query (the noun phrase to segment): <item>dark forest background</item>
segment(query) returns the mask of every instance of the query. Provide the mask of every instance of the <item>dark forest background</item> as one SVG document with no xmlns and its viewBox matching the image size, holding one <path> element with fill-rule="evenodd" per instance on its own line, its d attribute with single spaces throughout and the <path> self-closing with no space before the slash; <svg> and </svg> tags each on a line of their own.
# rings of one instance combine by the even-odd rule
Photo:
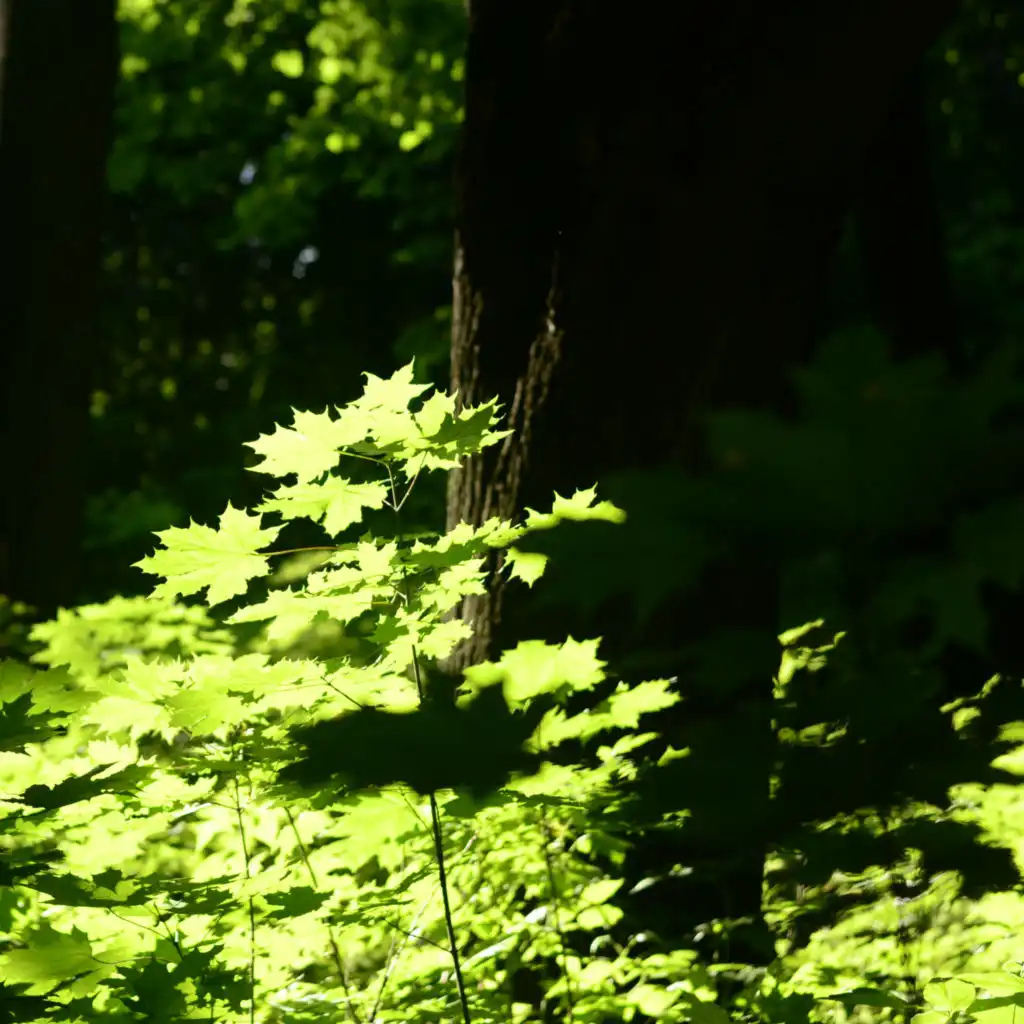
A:
<svg viewBox="0 0 1024 1024">
<path fill-rule="evenodd" d="M 414 356 L 417 377 L 479 402 L 498 394 L 520 441 L 444 483 L 432 477 L 416 490 L 406 527 L 432 530 L 532 507 L 591 484 L 629 512 L 626 528 L 592 523 L 536 546 L 558 556 L 538 593 L 466 602 L 479 637 L 446 666 L 452 672 L 522 637 L 598 636 L 619 673 L 673 675 L 687 700 L 664 719 L 665 743 L 694 751 L 658 789 L 639 789 L 633 876 L 662 878 L 629 904 L 630 924 L 674 942 L 713 945 L 701 923 L 737 917 L 730 956 L 763 965 L 784 936 L 793 950 L 879 894 L 848 879 L 880 864 L 892 898 L 911 899 L 920 883 L 894 872 L 909 848 L 925 881 L 952 871 L 963 898 L 1015 889 L 1015 825 L 999 837 L 954 814 L 956 785 L 982 782 L 1011 804 L 1017 777 L 992 760 L 1012 749 L 1024 671 L 1024 374 L 1024 8 L 998 0 L 754 4 L 738 0 L 629 9 L 575 0 L 319 0 L 58 0 L 6 0 L 0 111 L 0 333 L 3 337 L 0 592 L 48 617 L 60 609 L 148 591 L 135 563 L 153 548 L 153 530 L 213 520 L 226 502 L 255 503 L 262 485 L 241 460 L 242 444 L 301 410 L 343 405 L 361 392 L 363 371 L 385 376 Z M 826 669 L 773 684 L 782 632 L 819 619 L 822 646 L 845 633 Z M 693 813 L 685 835 L 642 828 L 682 805 Z M 839 832 L 819 827 L 843 814 L 860 822 Z M 932 909 L 914 927 L 937 928 Z"/>
</svg>

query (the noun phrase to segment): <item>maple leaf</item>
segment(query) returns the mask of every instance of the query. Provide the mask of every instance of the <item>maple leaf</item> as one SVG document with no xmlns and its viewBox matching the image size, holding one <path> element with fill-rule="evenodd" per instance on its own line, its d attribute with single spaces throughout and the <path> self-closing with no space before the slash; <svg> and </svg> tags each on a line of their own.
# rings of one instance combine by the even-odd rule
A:
<svg viewBox="0 0 1024 1024">
<path fill-rule="evenodd" d="M 363 508 L 381 508 L 388 496 L 387 485 L 380 482 L 354 483 L 339 477 L 328 477 L 323 483 L 303 483 L 279 488 L 258 509 L 264 512 L 277 512 L 287 519 L 303 517 L 322 523 L 327 533 L 333 537 L 363 518 Z"/>
<path fill-rule="evenodd" d="M 411 417 L 423 438 L 430 438 L 440 430 L 446 419 L 455 415 L 455 396 L 442 392 L 436 392 L 422 403 L 422 407 Z"/>
<path fill-rule="evenodd" d="M 598 640 L 576 641 L 570 636 L 562 645 L 553 645 L 537 640 L 520 642 L 515 648 L 505 651 L 497 662 L 484 662 L 465 669 L 466 684 L 468 691 L 503 681 L 505 696 L 511 707 L 519 707 L 540 694 L 555 694 L 564 688 L 574 691 L 591 689 L 603 679 L 605 663 L 597 657 Z"/>
<path fill-rule="evenodd" d="M 29 985 L 28 994 L 39 994 L 47 992 L 54 988 L 58 982 L 73 978 L 76 974 L 93 969 L 99 965 L 92 955 L 92 949 L 88 936 L 76 927 L 70 934 L 57 931 L 45 921 L 33 934 L 31 948 L 8 950 L 2 957 L 3 976 L 6 982 Z"/>
<path fill-rule="evenodd" d="M 551 513 L 539 513 L 532 509 L 527 509 L 526 526 L 528 530 L 544 530 L 556 525 L 560 520 L 587 521 L 601 520 L 619 524 L 626 520 L 626 513 L 609 501 L 603 501 L 593 504 L 596 494 L 596 487 L 584 490 L 577 490 L 571 498 L 565 498 L 556 492 Z"/>
<path fill-rule="evenodd" d="M 282 527 L 261 528 L 262 517 L 233 507 L 229 502 L 217 529 L 193 523 L 186 528 L 171 528 L 156 534 L 165 547 L 133 564 L 145 572 L 165 577 L 166 582 L 157 585 L 153 592 L 155 597 L 191 595 L 209 587 L 207 599 L 211 607 L 245 592 L 250 579 L 267 572 L 267 558 L 257 553 L 257 549 L 271 543 Z"/>
<path fill-rule="evenodd" d="M 417 385 L 412 383 L 415 362 L 411 361 L 386 380 L 371 373 L 364 373 L 367 382 L 362 396 L 351 403 L 349 407 L 364 411 L 406 412 L 411 401 L 430 389 L 430 384 Z"/>
<path fill-rule="evenodd" d="M 295 473 L 300 484 L 313 480 L 334 468 L 338 463 L 340 450 L 364 441 L 368 430 L 368 424 L 364 416 L 343 409 L 339 419 L 332 419 L 327 412 L 318 414 L 293 410 L 293 426 L 285 428 L 277 425 L 273 434 L 260 436 L 257 440 L 245 444 L 264 457 L 264 461 L 251 468 L 255 471 L 281 477 Z"/>
<path fill-rule="evenodd" d="M 406 475 L 410 476 L 420 469 L 455 469 L 461 464 L 461 457 L 504 439 L 512 431 L 489 429 L 499 420 L 495 411 L 496 400 L 474 407 L 467 407 L 455 412 L 455 396 L 437 393 L 427 400 L 413 418 L 420 437 L 411 437 L 394 455 L 406 463 Z M 411 465 L 417 458 L 415 469 Z"/>
<path fill-rule="evenodd" d="M 547 554 L 523 551 L 514 547 L 506 549 L 505 560 L 505 565 L 509 570 L 509 577 L 521 579 L 531 588 L 536 581 L 543 573 L 549 560 Z"/>
</svg>

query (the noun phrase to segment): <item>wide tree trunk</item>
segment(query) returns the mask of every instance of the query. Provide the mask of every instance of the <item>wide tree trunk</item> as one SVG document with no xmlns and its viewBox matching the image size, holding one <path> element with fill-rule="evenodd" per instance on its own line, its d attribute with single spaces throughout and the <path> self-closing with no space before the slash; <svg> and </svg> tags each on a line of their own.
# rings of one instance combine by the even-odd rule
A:
<svg viewBox="0 0 1024 1024">
<path fill-rule="evenodd" d="M 955 8 L 955 0 L 888 0 L 827 4 L 793 0 L 771 6 L 747 0 L 664 5 L 643 16 L 583 0 L 471 0 L 464 141 L 460 164 L 451 383 L 465 403 L 499 396 L 514 434 L 451 477 L 447 525 L 549 506 L 552 494 L 590 486 L 617 470 L 673 462 L 693 472 L 708 466 L 699 424 L 706 410 L 727 406 L 787 408 L 788 369 L 809 354 L 818 331 L 823 288 L 856 177 L 897 83 L 915 65 Z M 678 863 L 699 868 L 689 884 L 679 879 L 634 906 L 630 926 L 689 933 L 712 916 L 747 916 L 755 923 L 731 950 L 736 957 L 770 959 L 760 912 L 765 843 L 759 814 L 766 812 L 772 759 L 771 680 L 778 661 L 777 567 L 769 553 L 742 552 L 717 562 L 698 595 L 660 615 L 651 643 L 674 649 L 722 627 L 743 631 L 758 648 L 748 678 L 729 694 L 692 694 L 666 740 L 693 749 L 694 774 L 726 774 L 724 798 L 751 810 L 751 818 L 704 829 L 701 849 L 675 836 L 640 843 L 630 870 L 657 874 Z M 496 578 L 488 596 L 468 599 L 460 611 L 477 632 L 445 666 L 452 671 L 496 653 L 509 642 L 512 600 Z M 625 654 L 625 640 L 613 617 L 601 623 L 605 657 Z M 553 625 L 530 619 L 523 601 L 515 617 L 526 636 L 557 633 Z M 742 745 L 750 757 L 730 765 L 729 750 Z M 718 866 L 714 884 L 699 869 Z"/>
<path fill-rule="evenodd" d="M 3 300 L 0 319 L 6 358 L 0 396 L 5 467 L 0 522 L 0 593 L 34 604 L 45 614 L 76 599 L 91 384 L 99 309 L 107 159 L 111 141 L 115 83 L 118 71 L 118 37 L 115 0 L 6 0 L 6 31 L 0 121 L 0 200 L 2 204 Z"/>
</svg>

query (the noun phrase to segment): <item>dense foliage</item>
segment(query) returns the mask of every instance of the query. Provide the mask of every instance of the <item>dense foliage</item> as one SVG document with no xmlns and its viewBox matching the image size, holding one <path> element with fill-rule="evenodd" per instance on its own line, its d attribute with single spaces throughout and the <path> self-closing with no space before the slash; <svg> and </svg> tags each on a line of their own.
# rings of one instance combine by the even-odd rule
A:
<svg viewBox="0 0 1024 1024">
<path fill-rule="evenodd" d="M 426 387 L 412 384 L 411 364 L 386 382 L 369 375 L 365 394 L 334 417 L 296 413 L 294 423 L 254 442 L 261 472 L 297 480 L 277 487 L 252 514 L 229 504 L 216 529 L 194 524 L 161 532 L 162 546 L 142 567 L 166 578 L 146 604 L 117 600 L 36 629 L 44 672 L 10 661 L 2 669 L 5 902 L 3 976 L 14 1006 L 60 1006 L 59 1019 L 185 1019 L 196 1010 L 213 1017 L 259 1004 L 262 1020 L 303 1019 L 344 1003 L 359 1018 L 430 1021 L 451 1011 L 446 975 L 454 964 L 465 1012 L 480 1020 L 523 1017 L 509 984 L 515 963 L 553 949 L 562 928 L 599 933 L 617 917 L 607 903 L 620 884 L 589 862 L 589 853 L 616 842 L 600 825 L 620 778 L 630 772 L 640 716 L 674 701 L 663 680 L 619 687 L 597 713 L 565 716 L 564 698 L 603 679 L 596 641 L 520 645 L 497 662 L 476 667 L 456 693 L 433 685 L 426 665 L 448 653 L 467 627 L 441 616 L 463 595 L 481 587 L 481 553 L 567 519 L 622 518 L 618 509 L 581 493 L 517 527 L 495 521 L 437 538 L 329 543 L 302 586 L 273 588 L 235 610 L 227 622 L 270 621 L 262 650 L 238 652 L 206 616 L 171 599 L 205 590 L 211 607 L 245 594 L 252 579 L 267 575 L 270 546 L 284 525 L 263 526 L 263 514 L 314 520 L 332 542 L 360 520 L 363 508 L 387 505 L 397 514 L 420 472 L 451 468 L 463 453 L 500 440 L 491 407 L 455 411 L 454 399 L 440 393 L 408 410 Z M 587 1015 L 612 1006 L 671 1004 L 682 998 L 651 982 L 672 965 L 633 959 L 593 955 L 573 965 L 590 981 L 574 997 Z M 322 660 L 279 656 L 296 636 L 324 617 L 352 625 L 360 640 L 348 654 Z M 589 767 L 557 764 L 560 743 L 614 733 Z M 387 474 L 383 481 L 358 485 L 332 471 L 340 455 L 376 462 Z M 511 572 L 532 584 L 543 570 L 543 558 L 519 556 L 509 547 Z M 523 896 L 543 911 L 527 913 L 517 905 Z M 547 997 L 569 999 L 565 983 Z"/>
<path fill-rule="evenodd" d="M 0 604 L 0 827 L 0 1020 L 391 1020 L 860 1022 L 905 1019 L 1012 1024 L 1024 1006 L 1021 955 L 1023 637 L 1021 270 L 1024 248 L 1018 115 L 1024 107 L 1024 19 L 992 0 L 970 0 L 929 59 L 927 99 L 935 175 L 968 367 L 957 376 L 936 357 L 902 361 L 870 320 L 855 229 L 842 242 L 819 353 L 798 375 L 793 416 L 723 411 L 710 420 L 712 468 L 700 475 L 665 469 L 624 472 L 518 521 L 444 531 L 444 476 L 458 461 L 499 440 L 494 404 L 460 411 L 446 390 L 453 250 L 453 163 L 463 107 L 463 0 L 120 0 L 122 59 L 105 254 L 104 348 L 92 397 L 86 584 L 78 603 L 31 627 L 20 605 Z M 709 563 L 724 549 L 774 566 L 783 580 L 776 678 L 768 680 L 773 750 L 763 905 L 774 945 L 767 967 L 732 961 L 729 920 L 709 921 L 697 949 L 670 936 L 675 906 L 659 907 L 665 933 L 636 928 L 631 908 L 662 879 L 630 876 L 627 856 L 640 835 L 752 837 L 753 810 L 737 798 L 732 775 L 755 753 L 733 719 L 686 728 L 703 693 L 724 694 L 750 663 L 752 639 L 725 626 L 685 653 L 694 679 L 674 678 L 681 652 L 647 643 L 647 626 L 682 596 L 697 608 Z M 437 664 L 466 633 L 448 610 L 484 585 L 483 554 L 505 550 L 504 571 L 528 585 L 534 626 L 499 656 L 453 680 Z M 632 641 L 612 659 L 597 622 L 629 621 Z M 623 357 L 622 388 L 642 393 L 644 372 Z M 631 87 L 620 54 L 608 62 L 609 89 Z M 668 715 L 688 742 L 665 739 Z"/>
<path fill-rule="evenodd" d="M 33 630 L 34 664 L 9 660 L 0 667 L 3 800 L 3 1006 L 8 1020 L 220 1019 L 245 1012 L 269 1021 L 331 1019 L 344 1008 L 354 1020 L 453 1019 L 534 1021 L 555 1010 L 577 1019 L 725 1020 L 713 977 L 689 952 L 645 953 L 643 935 L 618 939 L 615 865 L 630 841 L 621 810 L 638 775 L 665 787 L 687 751 L 665 751 L 653 765 L 642 753 L 654 738 L 642 719 L 678 701 L 666 679 L 620 684 L 584 712 L 566 712 L 569 700 L 605 679 L 597 641 L 526 642 L 471 670 L 455 689 L 431 670 L 466 633 L 464 622 L 443 618 L 460 597 L 483 587 L 481 561 L 488 548 L 505 547 L 511 575 L 533 585 L 548 559 L 521 546 L 528 535 L 567 520 L 622 522 L 622 510 L 582 492 L 517 525 L 495 521 L 436 537 L 343 540 L 368 508 L 387 506 L 397 517 L 420 473 L 453 468 L 463 456 L 502 439 L 492 405 L 456 410 L 454 398 L 413 383 L 411 364 L 386 381 L 368 374 L 365 394 L 333 416 L 302 413 L 250 445 L 263 459 L 252 469 L 281 480 L 251 513 L 228 504 L 217 525 L 167 529 L 141 567 L 164 578 L 147 601 L 123 599 L 70 612 Z M 861 972 L 829 967 L 824 950 L 811 975 L 787 968 L 753 976 L 733 1003 L 748 1019 L 789 1020 L 822 999 L 849 1006 L 911 1007 L 897 992 L 848 984 Z M 1001 1021 L 1024 1002 L 1024 985 L 1009 974 L 975 972 L 963 980 L 925 986 L 926 1024 L 971 1008 L 982 1020 Z M 806 646 L 817 623 L 784 636 L 779 709 L 787 708 L 794 679 L 831 666 L 836 645 Z M 347 650 L 327 657 L 297 657 L 295 644 L 320 618 L 346 624 Z M 201 609 L 174 600 L 204 591 L 208 607 L 233 603 L 225 624 L 267 622 L 266 630 L 245 643 Z M 302 517 L 319 524 L 325 538 L 312 550 L 273 549 L 280 533 Z M 535 1004 L 518 989 L 520 968 L 544 960 L 558 967 Z M 268 583 L 269 558 L 299 557 L 298 585 Z M 378 465 L 384 477 L 356 484 L 337 470 L 346 457 Z M 923 820 L 904 810 L 905 828 Z"/>
</svg>

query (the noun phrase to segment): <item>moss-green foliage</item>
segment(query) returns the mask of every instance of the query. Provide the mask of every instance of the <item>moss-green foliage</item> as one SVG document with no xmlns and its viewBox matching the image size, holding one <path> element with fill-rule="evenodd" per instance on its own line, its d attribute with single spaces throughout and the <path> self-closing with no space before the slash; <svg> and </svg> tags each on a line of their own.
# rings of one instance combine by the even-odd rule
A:
<svg viewBox="0 0 1024 1024">
<path fill-rule="evenodd" d="M 621 867 L 637 780 L 687 764 L 685 749 L 642 769 L 637 754 L 653 737 L 644 718 L 679 701 L 668 679 L 620 682 L 583 712 L 573 700 L 606 683 L 597 640 L 526 641 L 451 681 L 434 668 L 468 632 L 444 614 L 485 585 L 484 556 L 502 547 L 510 573 L 532 586 L 549 565 L 529 540 L 563 522 L 623 524 L 623 511 L 587 490 L 515 523 L 461 524 L 448 535 L 402 534 L 402 507 L 419 479 L 503 438 L 493 403 L 457 410 L 454 398 L 413 383 L 411 363 L 386 381 L 369 374 L 363 395 L 342 409 L 302 414 L 251 443 L 273 485 L 252 512 L 229 504 L 217 525 L 167 529 L 139 567 L 162 578 L 150 596 L 67 610 L 31 632 L 30 660 L 0 662 L 0 995 L 4 1021 L 233 1020 L 249 1014 L 272 1023 L 321 1019 L 535 1021 L 570 1013 L 573 1020 L 762 1021 L 869 1020 L 921 1010 L 917 1024 L 967 1020 L 1007 1024 L 1024 1004 L 1024 984 L 991 958 L 1008 950 L 984 929 L 1023 916 L 1015 896 L 986 906 L 963 899 L 964 855 L 987 857 L 973 804 L 988 802 L 994 824 L 999 791 L 960 788 L 960 806 L 943 815 L 921 798 L 887 803 L 880 811 L 860 796 L 844 807 L 803 805 L 806 830 L 785 838 L 768 869 L 770 918 L 781 936 L 810 912 L 842 897 L 837 925 L 819 930 L 765 971 L 749 971 L 726 1011 L 714 980 L 729 964 L 701 966 L 687 949 L 649 952 L 644 935 L 623 935 Z M 843 672 L 850 636 L 824 638 L 821 620 L 784 633 L 776 687 L 780 732 L 791 750 L 839 750 L 855 723 L 800 725 L 785 711 L 801 679 Z M 985 713 L 969 700 L 949 709 L 947 755 Z M 399 523 L 390 539 L 350 535 L 367 511 L 383 506 Z M 280 547 L 277 539 L 301 518 L 317 525 L 323 543 L 303 552 Z M 379 482 L 351 484 L 346 473 L 353 460 L 377 467 Z M 336 626 L 326 653 L 308 639 L 325 622 Z M 175 598 L 202 593 L 221 616 Z M 1009 730 L 1002 749 L 1013 750 L 1020 734 Z M 697 794 L 679 790 L 677 812 Z M 954 846 L 960 860 L 934 858 Z"/>
<path fill-rule="evenodd" d="M 386 381 L 370 376 L 363 396 L 335 416 L 295 414 L 295 423 L 253 443 L 265 460 L 254 468 L 279 480 L 254 513 L 228 506 L 216 528 L 197 525 L 161 532 L 161 547 L 140 565 L 164 578 L 151 598 L 76 609 L 35 630 L 37 668 L 9 660 L 0 668 L 0 831 L 4 851 L 1 970 L 6 1018 L 78 1020 L 234 1019 L 254 1001 L 259 1020 L 278 1021 L 334 1017 L 347 1006 L 357 1019 L 435 1021 L 456 1015 L 432 824 L 437 825 L 468 1007 L 476 1020 L 528 1019 L 510 984 L 517 966 L 544 955 L 562 959 L 565 976 L 546 993 L 553 1005 L 571 1000 L 583 1020 L 642 1011 L 681 1021 L 714 994 L 685 953 L 646 959 L 614 946 L 606 933 L 622 914 L 609 902 L 622 883 L 590 857 L 617 844 L 602 822 L 630 765 L 644 714 L 676 701 L 664 680 L 621 685 L 594 715 L 564 713 L 564 701 L 605 678 L 595 641 L 519 645 L 495 663 L 475 667 L 456 690 L 432 684 L 429 666 L 467 634 L 465 625 L 441 617 L 466 594 L 480 591 L 484 553 L 567 519 L 622 519 L 621 511 L 582 492 L 517 526 L 495 521 L 430 539 L 340 542 L 338 537 L 380 493 L 353 488 L 341 529 L 326 528 L 325 561 L 300 584 L 265 590 L 227 620 L 286 622 L 282 642 L 319 617 L 357 627 L 366 644 L 352 655 L 321 660 L 243 649 L 199 607 L 173 604 L 172 597 L 207 590 L 208 605 L 245 597 L 251 578 L 268 574 L 269 545 L 284 525 L 263 526 L 263 516 L 308 515 L 318 521 L 345 488 L 336 466 L 347 455 L 378 464 L 386 479 L 385 502 L 396 514 L 419 474 L 456 465 L 461 455 L 501 440 L 492 405 L 458 411 L 451 396 L 421 397 L 409 365 Z M 561 743 L 597 739 L 589 767 L 557 763 Z M 581 956 L 565 945 L 565 933 L 592 935 L 593 953 Z M 544 567 L 535 560 L 524 573 L 512 559 L 513 571 L 534 581 Z"/>
</svg>

